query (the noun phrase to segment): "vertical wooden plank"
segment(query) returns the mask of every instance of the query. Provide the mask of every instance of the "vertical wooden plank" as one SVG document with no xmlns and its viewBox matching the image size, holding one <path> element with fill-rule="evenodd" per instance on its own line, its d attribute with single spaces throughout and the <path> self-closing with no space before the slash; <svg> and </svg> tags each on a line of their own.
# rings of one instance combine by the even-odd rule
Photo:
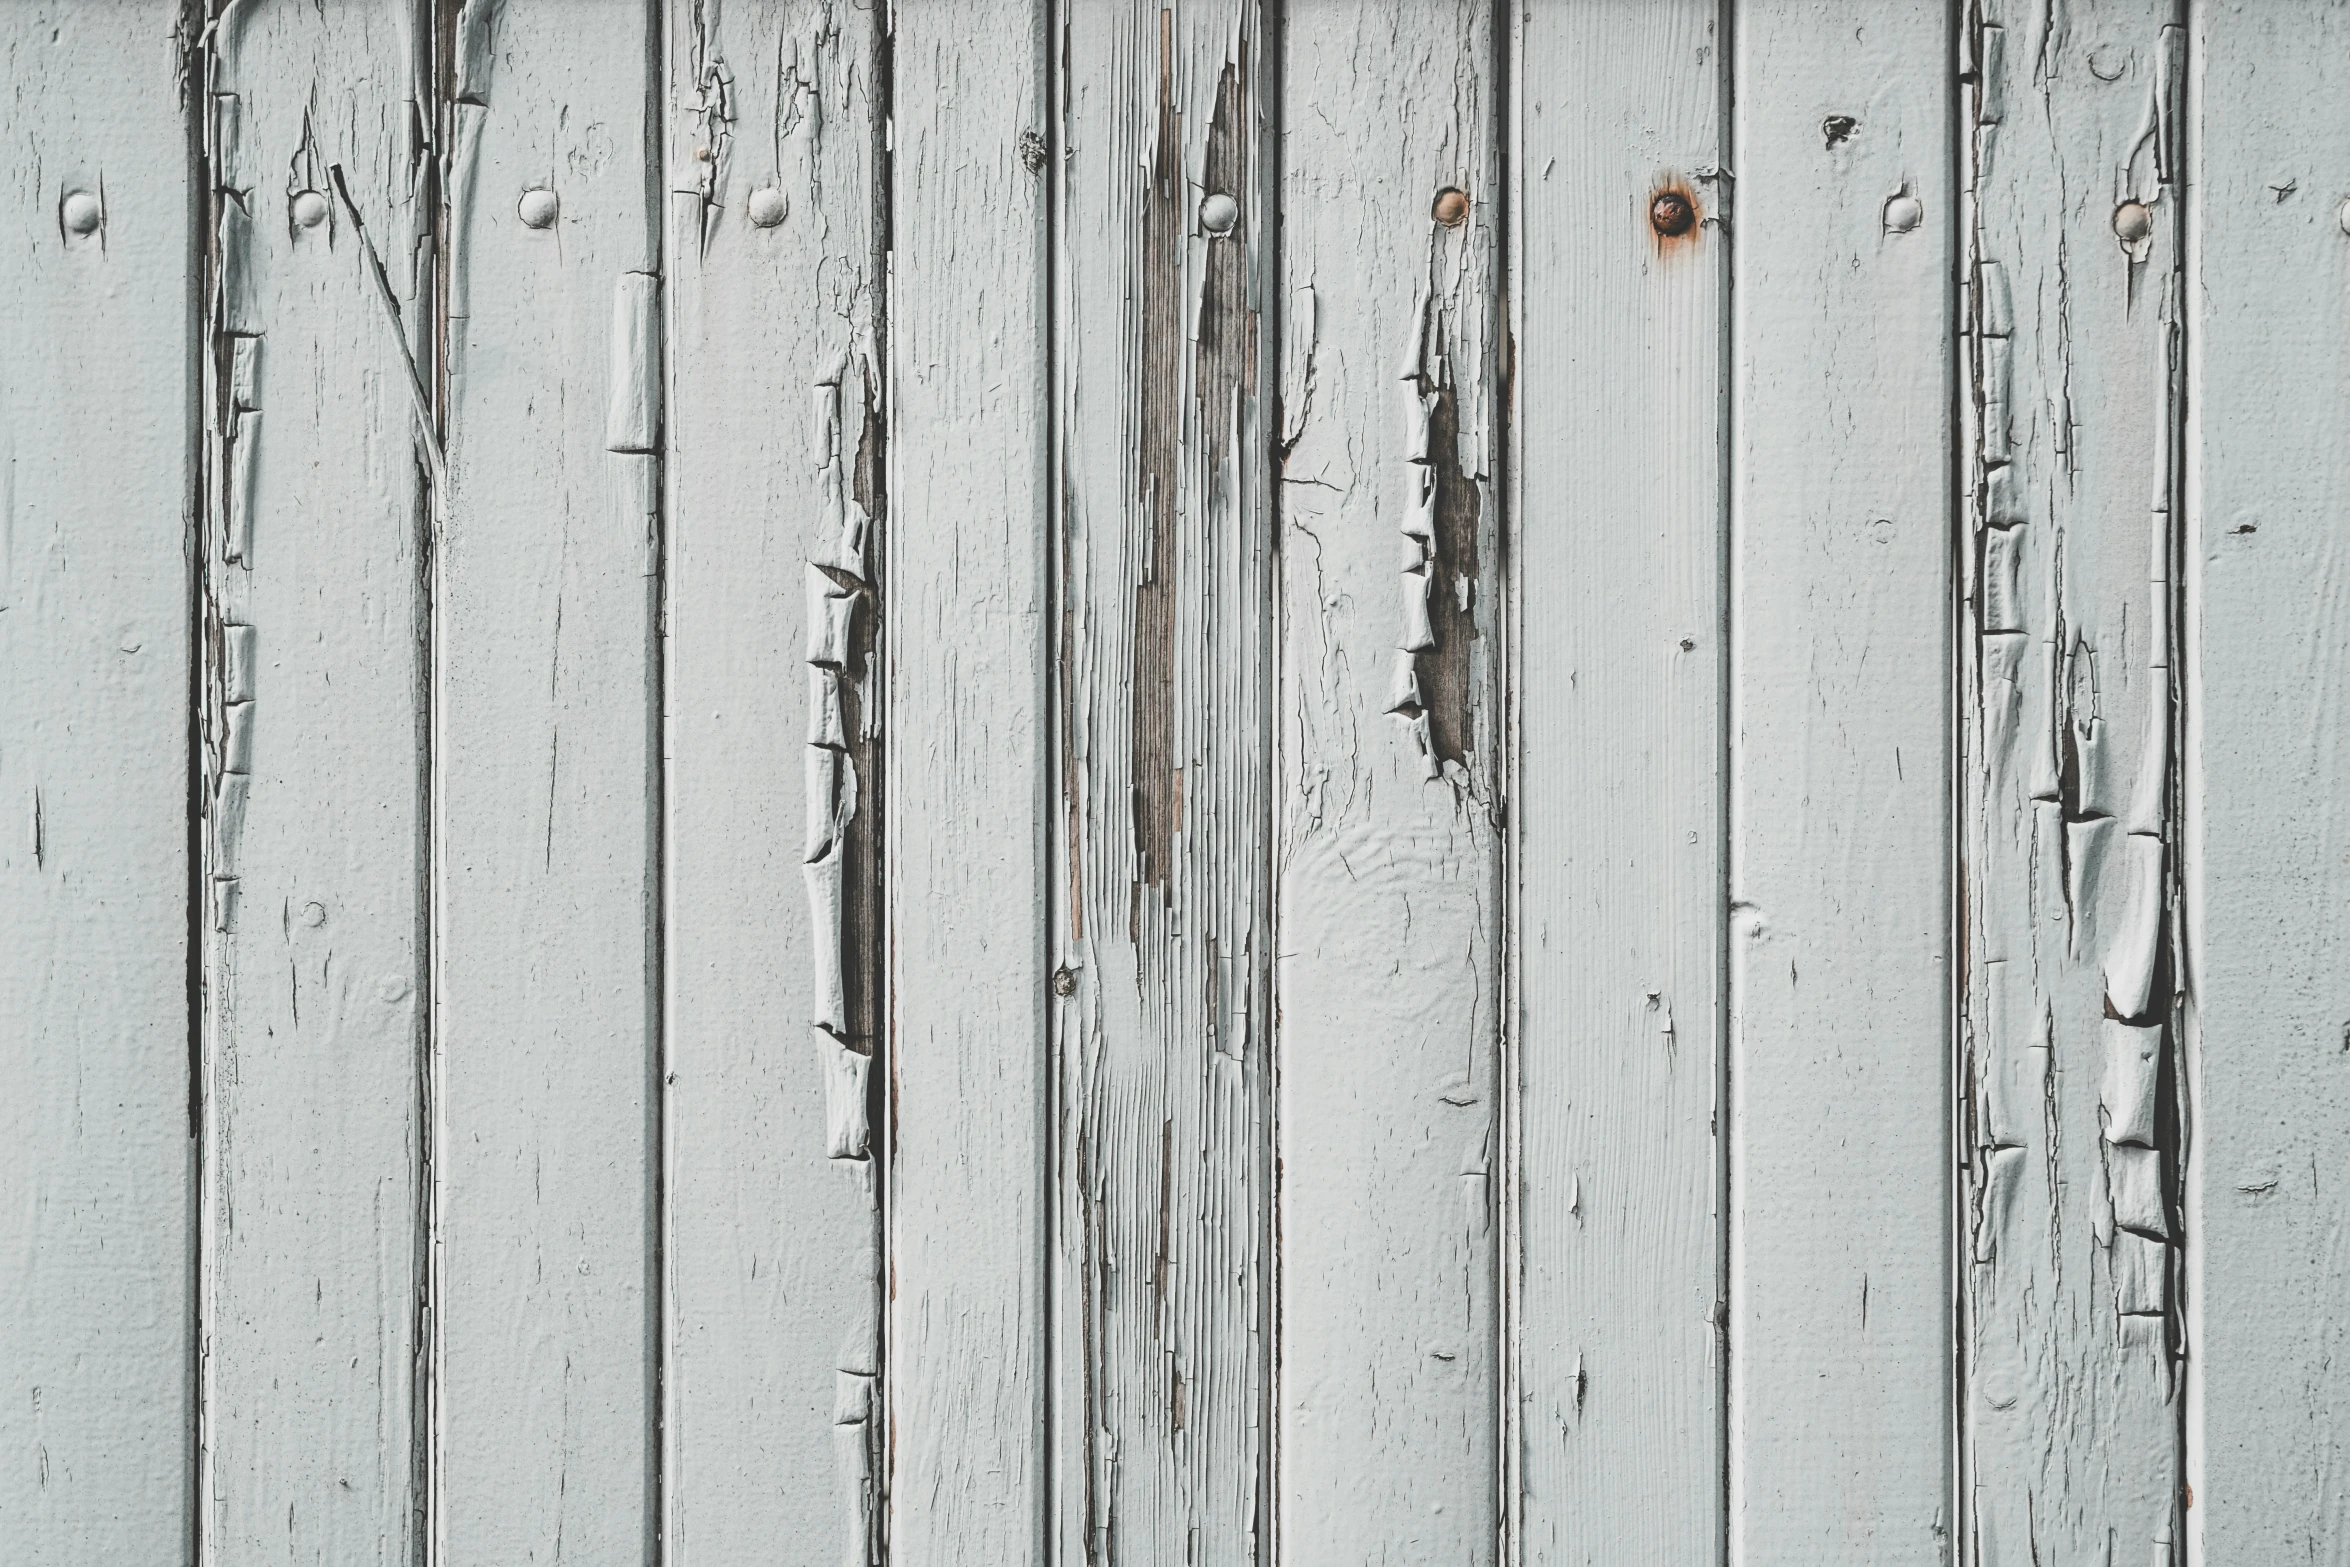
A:
<svg viewBox="0 0 2350 1567">
<path fill-rule="evenodd" d="M 651 41 L 647 0 L 473 0 L 454 18 L 442 111 L 449 195 L 446 378 L 448 498 L 436 570 L 434 767 L 435 1375 L 434 1529 L 444 1563 L 641 1558 L 654 1540 L 655 1005 L 654 538 L 659 392 Z"/>
<path fill-rule="evenodd" d="M 2332 104 L 2334 67 L 2350 44 L 2350 17 L 2336 4 L 2207 4 L 2192 9 L 2191 250 L 2191 548 L 2185 551 L 2189 644 L 2184 772 L 2193 1118 L 2192 1353 L 2199 1370 L 2191 1559 L 2209 1563 L 2333 1559 L 2350 1536 L 2350 1495 L 2337 1480 L 2350 1456 L 2350 1388 L 2346 1390 L 2344 1196 L 2350 1177 L 2350 1089 L 2343 1078 L 2350 1031 L 2350 862 L 2342 840 L 2350 787 L 2350 729 L 2341 704 L 2350 657 L 2349 558 L 2341 521 L 2350 486 L 2338 436 L 2349 416 L 2350 125 Z"/>
<path fill-rule="evenodd" d="M 892 547 L 888 905 L 891 931 L 890 1555 L 901 1567 L 1012 1566 L 1045 1558 L 1046 1060 L 1049 748 L 1046 671 L 1049 536 L 1046 224 L 1049 191 L 1045 10 L 1036 0 L 898 8 L 894 17 L 893 308 L 890 329 Z"/>
<path fill-rule="evenodd" d="M 2173 1563 L 2181 1498 L 2176 1184 L 2181 1153 L 2170 919 L 2173 558 L 2180 378 L 2179 107 L 2183 38 L 2174 0 L 2102 0 L 2059 8 L 1978 0 L 1963 32 L 1969 456 L 1962 634 L 1961 866 L 1966 944 L 1960 990 L 1967 1259 L 1962 1288 L 1962 1495 L 1973 1560 L 1990 1565 L 2071 1559 Z"/>
<path fill-rule="evenodd" d="M 1730 1558 L 1745 1563 L 1944 1564 L 1951 1550 L 1950 807 L 1951 272 L 1956 213 L 1945 76 L 1955 19 L 1935 4 L 1888 8 L 1857 28 L 1847 10 L 1812 0 L 1743 0 L 1735 18 L 1738 194 L 1734 264 L 1730 884 Z"/>
<path fill-rule="evenodd" d="M 1498 1325 L 1491 1179 L 1497 1148 L 1501 792 L 1498 305 L 1497 61 L 1489 7 L 1452 0 L 1314 1 L 1289 7 L 1284 23 L 1281 187 L 1283 285 L 1278 900 L 1279 1219 L 1278 1555 L 1286 1562 L 1362 1563 L 1402 1549 L 1417 1559 L 1490 1563 L 1496 1546 Z"/>
<path fill-rule="evenodd" d="M 225 13 L 210 42 L 207 142 L 213 265 L 202 366 L 207 458 L 201 691 L 206 919 L 203 1273 L 203 1541 L 207 1557 L 407 1563 L 414 1558 L 420 1167 L 424 678 L 421 558 L 425 466 L 408 340 L 375 289 L 379 260 L 396 262 L 406 325 L 433 308 L 406 266 L 429 193 L 413 156 L 417 39 L 406 0 L 342 0 L 333 6 L 245 6 Z"/>
<path fill-rule="evenodd" d="M 1712 3 L 1521 8 L 1516 14 L 1513 181 L 1515 340 L 1514 523 L 1518 640 L 1515 946 L 1517 1271 L 1511 1303 L 1518 1544 L 1526 1563 L 1692 1563 L 1719 1558 L 1722 1536 L 1722 1273 L 1717 1132 L 1723 924 L 1723 295 L 1721 35 Z"/>
<path fill-rule="evenodd" d="M 880 546 L 878 305 L 876 11 L 821 2 L 761 7 L 675 0 L 668 6 L 668 226 L 672 382 L 668 431 L 665 848 L 665 1549 L 678 1564 L 742 1562 L 788 1539 L 813 1560 L 866 1562 L 873 1546 L 878 1208 L 866 1095 L 876 1040 L 877 929 L 872 902 L 878 715 L 872 668 Z"/>
<path fill-rule="evenodd" d="M 1154 5 L 1088 0 L 1063 13 L 1055 305 L 1061 623 L 1056 654 L 1061 757 L 1055 946 L 1071 992 L 1056 1011 L 1055 1428 L 1058 1559 L 1243 1560 L 1259 1550 L 1265 1502 L 1267 1153 L 1270 541 L 1263 349 L 1272 225 L 1266 199 L 1264 22 L 1253 0 Z"/>
<path fill-rule="evenodd" d="M 0 100 L 0 130 L 10 147 L 0 281 L 10 335 L 0 382 L 0 684 L 0 1024 L 12 1083 L 0 1121 L 10 1152 L 0 1176 L 0 1508 L 11 1558 L 38 1566 L 188 1560 L 191 1530 L 193 1111 L 189 1073 L 189 514 L 193 495 L 193 199 L 175 3 L 22 5 L 0 10 L 0 58 L 15 89 Z"/>
</svg>

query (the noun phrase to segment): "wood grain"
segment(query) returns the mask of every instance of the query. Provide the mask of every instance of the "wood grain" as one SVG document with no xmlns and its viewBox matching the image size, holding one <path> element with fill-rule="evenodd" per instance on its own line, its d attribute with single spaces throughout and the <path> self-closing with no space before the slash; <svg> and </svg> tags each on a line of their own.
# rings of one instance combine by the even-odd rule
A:
<svg viewBox="0 0 2350 1567">
<path fill-rule="evenodd" d="M 2327 109 L 2319 78 L 2350 44 L 2350 19 L 2335 5 L 2205 4 L 2191 12 L 2189 288 L 2191 467 L 2185 577 L 2188 641 L 2185 762 L 2188 1055 L 2194 1070 L 2189 1365 L 2196 1368 L 2191 1561 L 2324 1561 L 2339 1556 L 2350 1533 L 2350 1396 L 2341 1309 L 2346 1271 L 2343 1191 L 2350 1188 L 2350 1095 L 2343 1078 L 2350 1010 L 2350 870 L 2343 815 L 2350 798 L 2350 728 L 2342 698 L 2350 639 L 2350 561 L 2341 525 L 2350 479 L 2335 437 L 2350 407 L 2342 345 L 2350 328 L 2350 241 L 2342 219 L 2350 191 L 2350 124 Z"/>
<path fill-rule="evenodd" d="M 0 9 L 0 60 L 14 89 L 0 99 L 0 132 L 13 150 L 0 191 L 9 241 L 0 250 L 9 349 L 0 365 L 0 752 L 0 1057 L 8 1066 L 0 1179 L 0 1522 L 9 1559 L 36 1567 L 184 1561 L 192 1548 L 194 1157 L 197 1113 L 190 1076 L 190 547 L 197 480 L 191 146 L 177 95 L 176 4 L 21 4 Z"/>
<path fill-rule="evenodd" d="M 410 343 L 430 341 L 432 297 L 403 264 L 398 326 L 382 310 L 370 256 L 406 259 L 430 223 L 429 191 L 409 157 L 410 89 L 422 44 L 406 4 L 353 0 L 330 7 L 243 7 L 225 14 L 208 51 L 206 160 L 214 267 L 201 378 L 207 444 L 201 633 L 205 876 L 213 898 L 205 932 L 202 1539 L 207 1558 L 409 1563 L 415 1552 L 421 1232 L 425 661 L 423 563 L 427 463 L 412 398 Z"/>
<path fill-rule="evenodd" d="M 651 8 L 635 0 L 510 0 L 465 9 L 441 106 L 450 200 L 445 403 L 449 492 L 436 552 L 434 647 L 434 1458 L 430 1505 L 437 1558 L 448 1564 L 644 1557 L 655 1535 L 657 912 L 656 904 L 655 430 L 647 420 L 657 364 L 641 353 L 659 248 L 652 187 Z"/>
<path fill-rule="evenodd" d="M 1516 639 L 1515 948 L 1515 1275 L 1510 1282 L 1515 1541 L 1525 1563 L 1686 1563 L 1716 1557 L 1723 1541 L 1720 1160 L 1724 771 L 1723 331 L 1726 246 L 1721 225 L 1722 46 L 1713 5 L 1681 0 L 1646 6 L 1533 7 L 1518 13 L 1512 50 L 1515 391 L 1512 480 Z M 1651 221 L 1654 198 L 1667 193 L 1689 203 L 1686 231 L 1667 237 Z"/>
<path fill-rule="evenodd" d="M 1945 1563 L 1951 1548 L 1950 880 L 1952 264 L 1956 216 L 1943 61 L 1953 19 L 1932 5 L 1888 9 L 1857 29 L 1844 9 L 1803 0 L 1749 0 L 1738 8 L 1732 449 L 1730 961 L 1730 1554 L 1744 1563 Z"/>
<path fill-rule="evenodd" d="M 1047 1060 L 1050 749 L 1047 701 L 1050 406 L 1045 278 L 1049 173 L 1046 7 L 1031 0 L 898 10 L 894 29 L 893 302 L 889 347 L 892 578 L 888 627 L 890 996 L 891 1559 L 901 1564 L 1026 1563 L 1045 1559 Z"/>
<path fill-rule="evenodd" d="M 1261 1549 L 1267 1443 L 1266 1225 L 1269 1214 L 1269 724 L 1271 564 L 1265 327 L 1270 292 L 1263 20 L 1251 0 L 1139 7 L 1096 0 L 1064 13 L 1055 228 L 1058 769 L 1053 948 L 1074 982 L 1055 1014 L 1055 1559 L 1244 1560 Z"/>
<path fill-rule="evenodd" d="M 2181 1500 L 2176 1185 L 2183 1155 L 2173 1003 L 2173 630 L 2181 377 L 2179 94 L 2184 36 L 2170 0 L 2103 0 L 2058 11 L 2018 4 L 1982 4 L 1965 30 L 1965 242 L 1968 458 L 1962 553 L 1961 866 L 1966 937 L 1961 980 L 1965 1265 L 1962 1280 L 1962 1490 L 1972 1559 L 1990 1565 L 2079 1558 L 2174 1562 Z"/>
<path fill-rule="evenodd" d="M 1487 7 L 1442 0 L 1294 4 L 1284 18 L 1280 664 L 1276 769 L 1279 948 L 1275 990 L 1279 1083 L 1278 1554 L 1284 1562 L 1493 1561 L 1497 1543 L 1498 1317 L 1495 1289 L 1502 785 L 1499 314 L 1498 60 Z"/>
<path fill-rule="evenodd" d="M 871 1127 L 864 1099 L 876 1046 L 877 923 L 872 916 L 880 686 L 872 663 L 882 536 L 878 119 L 877 26 L 873 11 L 813 3 L 762 8 L 673 0 L 667 9 L 669 396 L 666 426 L 665 807 L 664 1545 L 673 1562 L 738 1562 L 792 1539 L 814 1560 L 866 1562 L 874 1544 L 879 1215 L 872 1143 L 833 1135 Z M 845 663 L 809 662 L 812 625 L 847 606 Z M 805 862 L 829 850 L 826 888 L 847 894 L 812 906 Z"/>
</svg>

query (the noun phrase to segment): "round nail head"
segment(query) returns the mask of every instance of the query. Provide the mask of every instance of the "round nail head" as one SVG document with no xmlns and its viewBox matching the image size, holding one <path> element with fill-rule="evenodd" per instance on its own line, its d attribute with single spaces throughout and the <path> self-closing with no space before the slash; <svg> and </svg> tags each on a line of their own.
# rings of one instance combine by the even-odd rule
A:
<svg viewBox="0 0 2350 1567">
<path fill-rule="evenodd" d="M 555 192 L 545 187 L 534 187 L 523 192 L 518 205 L 518 215 L 525 226 L 534 229 L 547 229 L 554 224 L 558 211 L 558 200 Z"/>
<path fill-rule="evenodd" d="M 788 211 L 788 199 L 778 187 L 764 186 L 752 191 L 747 198 L 746 209 L 748 218 L 754 226 L 764 229 L 776 227 L 783 221 Z"/>
<path fill-rule="evenodd" d="M 1905 192 L 1888 199 L 1883 212 L 1883 227 L 1889 233 L 1904 234 L 1914 231 L 1921 223 L 1923 214 L 1922 204 L 1913 196 Z"/>
<path fill-rule="evenodd" d="M 1651 200 L 1650 215 L 1652 227 L 1659 235 L 1669 238 L 1676 238 L 1688 233 L 1695 225 L 1695 211 L 1688 197 L 1681 192 L 1668 190 L 1657 195 Z"/>
<path fill-rule="evenodd" d="M 89 191 L 75 191 L 64 198 L 62 213 L 65 226 L 73 234 L 86 236 L 95 232 L 101 224 L 102 210 L 97 197 Z"/>
<path fill-rule="evenodd" d="M 1465 193 L 1456 188 L 1448 187 L 1438 193 L 1433 204 L 1432 215 L 1436 222 L 1447 227 L 1459 227 L 1466 221 L 1470 204 Z"/>
<path fill-rule="evenodd" d="M 2115 235 L 2125 245 L 2134 246 L 2144 242 L 2152 232 L 2152 215 L 2148 207 L 2142 203 L 2131 201 L 2121 204 L 2115 211 L 2112 224 Z"/>
<path fill-rule="evenodd" d="M 1219 192 L 1208 195 L 1202 202 L 1199 211 L 1201 225 L 1210 234 L 1221 235 L 1231 232 L 1239 216 L 1237 203 L 1230 195 Z"/>
<path fill-rule="evenodd" d="M 291 204 L 291 215 L 296 225 L 304 229 L 316 229 L 324 222 L 328 214 L 328 205 L 323 195 L 316 190 L 304 190 L 295 195 Z"/>
<path fill-rule="evenodd" d="M 2346 200 L 2339 212 L 2338 219 L 2341 228 L 2346 234 L 2350 234 L 2350 200 Z"/>
</svg>

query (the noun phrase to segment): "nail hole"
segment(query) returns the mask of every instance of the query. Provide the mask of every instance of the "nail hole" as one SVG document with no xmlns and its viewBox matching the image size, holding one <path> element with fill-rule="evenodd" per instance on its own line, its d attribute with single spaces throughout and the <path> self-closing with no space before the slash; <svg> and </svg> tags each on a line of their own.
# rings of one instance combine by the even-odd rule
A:
<svg viewBox="0 0 2350 1567">
<path fill-rule="evenodd" d="M 1859 123 L 1855 118 L 1845 115 L 1831 115 L 1822 122 L 1822 131 L 1826 148 L 1832 150 L 1851 140 L 1859 127 Z"/>
</svg>

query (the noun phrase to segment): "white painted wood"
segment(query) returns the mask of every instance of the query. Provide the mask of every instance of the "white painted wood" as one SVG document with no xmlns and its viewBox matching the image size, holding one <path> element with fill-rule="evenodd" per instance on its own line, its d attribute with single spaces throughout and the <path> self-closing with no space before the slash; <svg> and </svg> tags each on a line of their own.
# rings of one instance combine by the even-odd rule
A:
<svg viewBox="0 0 2350 1567">
<path fill-rule="evenodd" d="M 1517 640 L 1516 897 L 1513 1187 L 1517 1263 L 1510 1301 L 1515 1543 L 1525 1564 L 1696 1562 L 1718 1556 L 1723 1538 L 1719 1057 L 1723 923 L 1723 305 L 1726 247 L 1719 214 L 1722 44 L 1713 5 L 1679 0 L 1644 6 L 1530 7 L 1517 12 L 1513 50 L 1514 545 Z M 1689 202 L 1692 224 L 1676 238 L 1653 227 L 1653 198 L 1670 190 Z"/>
<path fill-rule="evenodd" d="M 1951 1551 L 1950 851 L 1952 262 L 1956 224 L 1944 57 L 1954 19 L 1932 4 L 1888 9 L 1858 29 L 1845 9 L 1811 0 L 1745 0 L 1737 12 L 1731 594 L 1729 1547 L 1734 1562 L 1942 1565 Z"/>
<path fill-rule="evenodd" d="M 1263 19 L 1251 0 L 1140 8 L 1094 0 L 1063 12 L 1054 260 L 1059 752 L 1053 947 L 1073 986 L 1055 1013 L 1054 1436 L 1055 1560 L 1248 1560 L 1262 1548 L 1268 1394 L 1266 1232 L 1269 1215 L 1269 670 L 1271 598 L 1265 317 L 1271 302 Z"/>
<path fill-rule="evenodd" d="M 0 382 L 0 810 L 0 1042 L 10 1085 L 0 1117 L 10 1156 L 0 1166 L 0 1516 L 7 1558 L 34 1567 L 184 1561 L 191 1547 L 194 1115 L 190 1075 L 190 530 L 195 484 L 190 146 L 177 99 L 173 4 L 24 4 L 0 10 L 0 62 L 14 89 L 0 100 L 0 132 L 14 151 L 0 189 L 0 291 L 9 333 Z"/>
<path fill-rule="evenodd" d="M 506 0 L 459 16 L 456 66 L 441 108 L 450 203 L 446 399 L 449 495 L 436 558 L 434 644 L 434 1452 L 429 1503 L 438 1558 L 449 1567 L 553 1559 L 642 1560 L 656 1533 L 654 1486 L 657 984 L 653 468 L 636 380 L 658 365 L 635 357 L 659 256 L 652 176 L 652 9 L 634 0 Z"/>
<path fill-rule="evenodd" d="M 331 7 L 242 7 L 224 14 L 208 52 L 207 147 L 218 284 L 207 302 L 202 384 L 206 437 L 200 697 L 205 874 L 212 896 L 205 926 L 201 1530 L 205 1559 L 409 1563 L 415 1555 L 423 973 L 424 477 L 407 336 L 381 310 L 370 253 L 405 260 L 427 215 L 408 152 L 419 41 L 403 0 L 349 0 Z M 423 340 L 433 300 L 410 289 L 397 306 Z"/>
<path fill-rule="evenodd" d="M 1497 1544 L 1498 1314 L 1495 1294 L 1502 770 L 1500 518 L 1498 59 L 1487 6 L 1450 0 L 1316 1 L 1287 8 L 1283 66 L 1280 696 L 1277 706 L 1279 1179 L 1278 1557 L 1285 1563 L 1492 1562 Z"/>
<path fill-rule="evenodd" d="M 857 780 L 841 852 L 824 862 L 859 889 L 872 886 L 875 686 L 867 655 L 880 557 L 879 415 L 875 13 L 814 2 L 771 7 L 672 0 L 667 23 L 667 228 L 671 361 L 667 454 L 665 708 L 664 1549 L 684 1566 L 765 1559 L 781 1540 L 815 1562 L 867 1561 L 874 1517 L 871 1400 L 880 1288 L 877 1193 L 869 1146 L 835 1147 L 835 1077 L 862 1088 L 876 1042 L 872 907 L 859 899 L 860 938 L 816 923 L 802 862 L 832 844 L 832 801 L 809 798 L 811 781 Z M 832 613 L 848 602 L 859 653 L 851 670 L 808 664 L 810 575 L 821 576 Z M 837 997 L 860 1015 L 819 1026 L 819 997 Z"/>
<path fill-rule="evenodd" d="M 2350 794 L 2350 732 L 2341 703 L 2350 638 L 2342 517 L 2350 480 L 2336 432 L 2350 413 L 2349 331 L 2350 125 L 2326 107 L 2350 23 L 2338 5 L 2248 3 L 2199 5 L 2191 17 L 2189 288 L 2193 431 L 2185 572 L 2188 645 L 2184 774 L 2194 1141 L 2190 1364 L 2198 1366 L 2190 1527 L 2194 1562 L 2330 1561 L 2350 1536 L 2350 1496 L 2336 1480 L 2350 1454 L 2350 1392 L 2340 1307 L 2349 1263 L 2341 1244 L 2350 1104 L 2343 1076 L 2350 1009 L 2350 864 L 2341 840 Z"/>
<path fill-rule="evenodd" d="M 2056 10 L 2011 2 L 1981 5 L 1962 38 L 1972 82 L 1960 105 L 1969 146 L 1962 273 L 1969 287 L 1967 518 L 1963 547 L 1960 873 L 1965 891 L 1960 1054 L 1963 1092 L 1962 1481 L 1966 1548 L 1982 1566 L 2069 1559 L 2175 1562 L 2181 1490 L 2176 1268 L 2178 1140 L 2170 943 L 2172 593 L 2180 377 L 2179 102 L 2182 37 L 2171 0 L 2105 0 Z"/>
<path fill-rule="evenodd" d="M 1047 1077 L 1050 728 L 1048 718 L 1049 394 L 1044 280 L 1049 192 L 1045 6 L 1032 0 L 902 8 L 895 12 L 890 362 L 889 766 L 886 905 L 890 912 L 890 1558 L 902 1567 L 1020 1567 L 1044 1559 Z"/>
</svg>

